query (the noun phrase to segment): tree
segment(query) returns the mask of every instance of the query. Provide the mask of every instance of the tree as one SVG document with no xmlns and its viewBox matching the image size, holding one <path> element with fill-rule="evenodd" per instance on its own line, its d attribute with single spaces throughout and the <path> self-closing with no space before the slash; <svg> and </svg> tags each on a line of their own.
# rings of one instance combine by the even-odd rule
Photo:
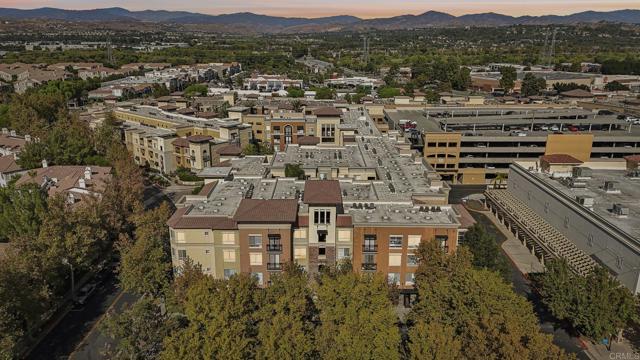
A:
<svg viewBox="0 0 640 360">
<path fill-rule="evenodd" d="M 605 85 L 605 90 L 610 91 L 628 91 L 629 89 L 629 87 L 617 81 L 613 81 L 608 83 Z"/>
<path fill-rule="evenodd" d="M 472 264 L 479 268 L 483 268 L 495 271 L 502 275 L 506 279 L 509 277 L 510 271 L 507 261 L 497 241 L 494 237 L 487 233 L 483 226 L 476 224 L 465 233 L 464 240 L 465 246 L 468 247 L 473 256 Z"/>
<path fill-rule="evenodd" d="M 419 321 L 412 325 L 409 331 L 409 337 L 408 348 L 411 359 L 419 360 L 423 359 L 444 360 L 462 358 L 462 345 L 460 340 L 455 332 L 453 327 L 434 322 L 428 324 L 423 321 Z"/>
<path fill-rule="evenodd" d="M 269 146 L 259 142 L 255 143 L 251 143 L 244 147 L 242 152 L 246 155 L 266 155 L 273 154 L 273 149 Z"/>
<path fill-rule="evenodd" d="M 530 96 L 539 95 L 541 91 L 546 88 L 546 79 L 536 77 L 534 74 L 529 72 L 530 73 L 526 73 L 523 79 L 521 87 L 521 91 L 522 95 L 526 96 Z"/>
<path fill-rule="evenodd" d="M 170 360 L 181 358 L 202 359 L 220 358 L 241 360 L 255 357 L 257 324 L 256 317 L 259 307 L 258 299 L 256 295 L 257 281 L 247 274 L 233 275 L 229 280 L 222 280 L 206 277 L 191 287 L 188 292 L 185 304 L 185 313 L 189 322 L 188 326 L 172 333 L 164 342 L 164 350 L 160 358 Z"/>
<path fill-rule="evenodd" d="M 187 298 L 188 290 L 195 284 L 203 280 L 206 275 L 202 272 L 202 268 L 200 264 L 195 262 L 190 258 L 183 260 L 181 265 L 176 270 L 176 276 L 171 286 L 172 290 L 170 296 L 172 302 L 182 311 Z"/>
<path fill-rule="evenodd" d="M 500 72 L 501 76 L 499 83 L 502 88 L 508 93 L 513 89 L 515 85 L 515 81 L 517 80 L 517 73 L 515 68 L 511 66 L 505 66 L 500 68 Z"/>
<path fill-rule="evenodd" d="M 514 293 L 511 287 L 494 272 L 473 268 L 471 264 L 471 255 L 466 248 L 460 247 L 454 254 L 446 255 L 435 241 L 422 242 L 417 251 L 419 266 L 415 277 L 420 300 L 412 309 L 409 318 L 412 323 L 421 324 L 445 331 L 454 331 L 464 350 L 462 357 L 470 359 L 567 359 L 566 354 L 552 343 L 551 336 L 541 333 L 531 305 L 526 299 Z M 439 354 L 446 350 L 428 345 L 433 341 L 426 337 L 426 344 L 412 346 L 414 351 L 427 351 L 427 354 L 412 354 L 411 357 L 422 358 L 437 350 Z M 424 329 L 409 330 L 413 338 L 425 339 Z M 452 352 L 456 352 L 459 346 L 451 342 Z"/>
<path fill-rule="evenodd" d="M 165 312 L 158 301 L 150 297 L 142 297 L 129 308 L 120 314 L 113 312 L 108 313 L 105 321 L 101 323 L 101 330 L 110 338 L 115 341 L 115 347 L 106 349 L 109 358 L 118 359 L 137 359 L 142 360 L 156 358 L 162 352 L 164 339 L 180 326 L 180 319 Z"/>
<path fill-rule="evenodd" d="M 596 340 L 616 333 L 627 326 L 631 321 L 637 321 L 638 303 L 629 290 L 621 285 L 618 281 L 611 277 L 604 268 L 598 267 L 586 277 L 582 277 L 571 272 L 565 260 L 554 260 L 547 263 L 547 271 L 540 277 L 538 284 L 541 297 L 544 303 L 555 317 L 561 320 L 567 321 L 580 332 Z"/>
<path fill-rule="evenodd" d="M 286 263 L 283 273 L 271 275 L 271 285 L 264 290 L 263 304 L 258 312 L 259 323 L 257 337 L 258 345 L 256 353 L 256 359 L 316 359 L 314 335 L 315 328 L 314 321 L 317 312 L 312 298 L 312 292 L 308 284 L 308 280 L 304 270 L 296 264 Z"/>
<path fill-rule="evenodd" d="M 574 83 L 555 83 L 553 86 L 554 90 L 555 90 L 559 93 L 577 89 L 581 89 L 586 91 L 590 91 L 589 87 L 585 85 Z"/>
<path fill-rule="evenodd" d="M 154 297 L 161 296 L 168 287 L 171 279 L 172 266 L 169 245 L 168 233 L 165 223 L 171 213 L 167 204 L 163 203 L 156 209 L 136 214 L 132 222 L 136 225 L 135 236 L 135 242 L 123 239 L 121 245 L 121 254 L 122 258 L 120 267 L 119 276 L 123 289 L 142 295 L 149 295 Z"/>
<path fill-rule="evenodd" d="M 184 94 L 186 97 L 203 96 L 207 95 L 208 89 L 207 85 L 203 84 L 194 84 L 190 85 L 185 89 Z"/>
<path fill-rule="evenodd" d="M 401 93 L 399 88 L 390 87 L 386 86 L 382 86 L 378 88 L 377 93 L 380 98 L 391 98 L 396 96 L 400 96 Z"/>
<path fill-rule="evenodd" d="M 107 113 L 103 122 L 95 129 L 93 138 L 94 140 L 94 147 L 96 152 L 104 156 L 108 155 L 110 149 L 121 144 L 122 140 L 121 139 L 120 130 L 117 125 L 117 120 L 112 112 Z"/>
<path fill-rule="evenodd" d="M 164 96 L 168 96 L 170 93 L 169 89 L 163 84 L 154 84 L 152 90 L 151 96 L 155 98 L 163 97 Z"/>
<path fill-rule="evenodd" d="M 304 170 L 300 165 L 301 164 L 285 164 L 285 177 L 291 177 L 295 178 L 300 179 L 300 180 L 305 179 L 306 176 Z"/>
<path fill-rule="evenodd" d="M 288 97 L 295 98 L 299 98 L 304 97 L 304 90 L 297 88 L 293 87 L 289 87 L 287 90 L 288 94 Z"/>
<path fill-rule="evenodd" d="M 316 290 L 320 324 L 316 332 L 316 343 L 320 357 L 324 359 L 400 359 L 400 333 L 397 325 L 398 319 L 389 298 L 387 281 L 385 277 L 379 274 L 366 274 L 362 275 L 351 272 L 335 272 L 322 275 Z"/>
<path fill-rule="evenodd" d="M 325 87 L 316 87 L 311 89 L 311 90 L 316 92 L 316 94 L 315 99 L 319 99 L 317 100 L 324 99 L 334 99 L 335 95 L 335 90 L 331 88 Z"/>
<path fill-rule="evenodd" d="M 0 188 L 0 241 L 6 241 L 17 236 L 34 237 L 38 235 L 42 223 L 47 213 L 47 194 L 37 185 L 31 184 L 17 188 L 14 186 Z"/>
<path fill-rule="evenodd" d="M 51 158 L 50 154 L 47 147 L 43 142 L 31 142 L 27 143 L 21 152 L 19 158 L 15 162 L 24 169 L 33 169 L 38 168 L 42 166 L 42 160 L 47 160 Z"/>
</svg>

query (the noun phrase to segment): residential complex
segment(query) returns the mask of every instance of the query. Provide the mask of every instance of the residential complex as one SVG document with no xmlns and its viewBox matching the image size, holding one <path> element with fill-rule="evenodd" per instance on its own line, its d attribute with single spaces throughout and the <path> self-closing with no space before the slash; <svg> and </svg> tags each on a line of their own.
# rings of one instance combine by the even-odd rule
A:
<svg viewBox="0 0 640 360">
<path fill-rule="evenodd" d="M 585 274 L 596 265 L 603 266 L 624 285 L 636 294 L 640 292 L 640 209 L 638 201 L 640 197 L 640 173 L 637 155 L 626 157 L 627 167 L 622 169 L 598 168 L 598 164 L 586 163 L 567 155 L 555 155 L 550 159 L 541 159 L 545 166 L 541 169 L 528 168 L 518 164 L 510 165 L 507 189 L 486 190 L 487 204 L 494 214 L 543 262 L 551 258 L 564 258 L 575 272 Z"/>
<path fill-rule="evenodd" d="M 313 274 L 325 266 L 331 266 L 344 259 L 350 259 L 356 272 L 381 272 L 408 293 L 412 289 L 417 260 L 413 252 L 421 241 L 437 241 L 445 251 L 455 251 L 459 237 L 470 224 L 462 209 L 448 204 L 448 187 L 422 157 L 412 152 L 400 132 L 381 134 L 368 116 L 361 116 L 361 112 L 355 110 L 339 115 L 341 139 L 329 144 L 289 144 L 272 157 L 256 156 L 233 159 L 219 166 L 204 169 L 197 174 L 205 179 L 205 185 L 198 195 L 187 195 L 169 222 L 173 262 L 176 269 L 187 256 L 201 264 L 205 273 L 221 278 L 240 272 L 254 274 L 262 285 L 268 285 L 270 274 L 280 271 L 284 263 L 295 261 Z M 305 171 L 304 179 L 284 177 L 286 164 L 299 166 Z M 330 113 L 327 108 L 319 113 Z"/>
<path fill-rule="evenodd" d="M 251 135 L 251 127 L 235 119 L 201 118 L 169 112 L 157 107 L 147 106 L 132 106 L 128 108 L 118 108 L 114 110 L 115 117 L 123 123 L 126 145 L 133 155 L 136 162 L 141 165 L 147 165 L 156 170 L 167 173 L 175 171 L 178 167 L 182 167 L 194 170 L 199 170 L 217 163 L 219 159 L 215 149 L 222 146 L 233 144 L 240 148 L 248 145 Z"/>
</svg>

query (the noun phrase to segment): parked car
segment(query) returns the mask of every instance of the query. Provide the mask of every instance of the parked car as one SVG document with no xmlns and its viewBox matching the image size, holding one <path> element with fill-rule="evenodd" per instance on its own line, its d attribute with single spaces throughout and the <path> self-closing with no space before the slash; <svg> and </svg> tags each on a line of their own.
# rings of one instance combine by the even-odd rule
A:
<svg viewBox="0 0 640 360">
<path fill-rule="evenodd" d="M 552 131 L 558 131 L 559 129 L 559 127 L 555 125 L 554 125 L 549 129 Z"/>
</svg>

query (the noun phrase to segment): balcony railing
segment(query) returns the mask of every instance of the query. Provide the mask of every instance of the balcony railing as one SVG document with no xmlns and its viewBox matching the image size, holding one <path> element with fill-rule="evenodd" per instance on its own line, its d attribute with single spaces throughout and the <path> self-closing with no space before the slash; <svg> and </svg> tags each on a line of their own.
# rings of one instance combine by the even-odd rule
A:
<svg viewBox="0 0 640 360">
<path fill-rule="evenodd" d="M 267 270 L 272 271 L 277 271 L 282 269 L 282 264 L 280 263 L 267 263 Z"/>
<path fill-rule="evenodd" d="M 377 270 L 377 264 L 375 263 L 362 263 L 362 270 L 367 271 L 373 271 Z"/>
<path fill-rule="evenodd" d="M 282 244 L 267 244 L 267 251 L 272 252 L 281 252 L 282 250 Z"/>
<path fill-rule="evenodd" d="M 366 244 L 362 246 L 362 251 L 365 253 L 373 253 L 377 252 L 378 248 L 377 244 L 370 244 L 368 245 Z"/>
</svg>

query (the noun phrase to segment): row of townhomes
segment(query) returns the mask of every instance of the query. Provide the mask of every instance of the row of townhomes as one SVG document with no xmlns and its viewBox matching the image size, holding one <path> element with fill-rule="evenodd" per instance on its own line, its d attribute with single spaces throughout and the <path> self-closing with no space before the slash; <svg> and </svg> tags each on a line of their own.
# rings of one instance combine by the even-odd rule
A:
<svg viewBox="0 0 640 360">
<path fill-rule="evenodd" d="M 197 174 L 206 181 L 199 194 L 185 196 L 168 222 L 173 263 L 176 268 L 188 257 L 201 264 L 204 272 L 218 278 L 226 278 L 237 273 L 252 273 L 264 287 L 268 285 L 271 274 L 282 270 L 283 264 L 295 261 L 312 274 L 349 258 L 356 272 L 381 272 L 405 292 L 407 301 L 411 296 L 417 262 L 414 252 L 421 241 L 437 241 L 446 252 L 455 251 L 460 236 L 474 222 L 464 208 L 448 204 L 449 188 L 421 156 L 412 151 L 401 132 L 381 133 L 368 115 L 356 110 L 340 112 L 322 108 L 315 115 L 329 114 L 336 122 L 331 141 L 310 144 L 289 143 L 273 156 L 250 156 L 230 158 L 217 166 L 205 168 Z M 298 165 L 304 172 L 304 176 L 285 177 L 287 165 Z M 321 125 L 320 138 L 328 136 L 327 128 Z"/>
</svg>

